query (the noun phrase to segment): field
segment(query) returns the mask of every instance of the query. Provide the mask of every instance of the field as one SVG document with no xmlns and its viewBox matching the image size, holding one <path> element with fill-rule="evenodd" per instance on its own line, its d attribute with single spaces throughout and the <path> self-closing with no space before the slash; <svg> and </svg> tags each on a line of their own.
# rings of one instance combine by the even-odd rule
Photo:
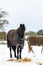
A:
<svg viewBox="0 0 43 65">
<path fill-rule="evenodd" d="M 9 47 L 8 49 L 6 44 L 4 44 L 0 45 L 0 65 L 28 65 L 26 64 L 31 65 L 43 65 L 43 52 L 41 55 L 41 51 L 42 47 L 40 46 L 32 46 L 32 47 L 34 51 L 34 55 L 31 51 L 29 54 L 29 50 L 28 47 L 27 42 L 25 42 L 24 49 L 22 51 L 22 59 L 17 60 L 14 56 L 13 57 L 11 60 L 9 53 Z M 13 50 L 12 49 L 12 54 L 13 54 Z"/>
</svg>

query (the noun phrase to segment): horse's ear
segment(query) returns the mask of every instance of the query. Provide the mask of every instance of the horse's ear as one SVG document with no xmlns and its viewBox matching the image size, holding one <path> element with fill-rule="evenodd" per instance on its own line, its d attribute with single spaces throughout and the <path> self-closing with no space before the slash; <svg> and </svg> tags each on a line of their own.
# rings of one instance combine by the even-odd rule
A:
<svg viewBox="0 0 43 65">
<path fill-rule="evenodd" d="M 24 24 L 20 24 L 20 27 L 24 27 L 25 25 Z"/>
<path fill-rule="evenodd" d="M 24 30 L 26 30 L 25 25 L 24 23 L 23 26 Z"/>
<path fill-rule="evenodd" d="M 20 24 L 20 28 L 21 27 L 25 30 L 26 30 L 25 25 L 26 24 Z"/>
<path fill-rule="evenodd" d="M 25 24 L 23 24 L 24 30 L 26 30 Z"/>
<path fill-rule="evenodd" d="M 20 24 L 20 27 L 22 27 L 22 24 Z"/>
</svg>

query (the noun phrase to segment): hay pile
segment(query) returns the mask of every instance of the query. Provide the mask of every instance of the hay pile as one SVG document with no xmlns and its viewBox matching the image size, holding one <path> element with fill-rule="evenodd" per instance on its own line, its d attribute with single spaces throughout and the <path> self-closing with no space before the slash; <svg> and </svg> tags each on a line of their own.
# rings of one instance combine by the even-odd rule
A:
<svg viewBox="0 0 43 65">
<path fill-rule="evenodd" d="M 6 61 L 15 62 L 13 61 L 18 62 L 31 62 L 31 59 L 29 58 L 25 58 L 21 59 L 10 59 Z"/>
</svg>

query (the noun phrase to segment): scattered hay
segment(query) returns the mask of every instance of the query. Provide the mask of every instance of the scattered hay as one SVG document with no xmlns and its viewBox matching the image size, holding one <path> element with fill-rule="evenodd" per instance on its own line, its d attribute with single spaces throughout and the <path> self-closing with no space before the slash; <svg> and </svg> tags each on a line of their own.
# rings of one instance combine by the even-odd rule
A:
<svg viewBox="0 0 43 65">
<path fill-rule="evenodd" d="M 36 64 L 41 65 L 43 64 L 40 62 L 36 62 Z"/>
<path fill-rule="evenodd" d="M 6 61 L 15 62 L 13 61 L 18 62 L 31 62 L 31 59 L 29 58 L 25 58 L 21 59 L 10 59 Z"/>
<path fill-rule="evenodd" d="M 29 62 L 33 61 L 29 58 L 25 58 L 20 60 L 23 62 Z"/>
<path fill-rule="evenodd" d="M 16 59 L 9 59 L 6 61 L 12 61 L 10 62 L 15 61 L 16 61 Z"/>
</svg>

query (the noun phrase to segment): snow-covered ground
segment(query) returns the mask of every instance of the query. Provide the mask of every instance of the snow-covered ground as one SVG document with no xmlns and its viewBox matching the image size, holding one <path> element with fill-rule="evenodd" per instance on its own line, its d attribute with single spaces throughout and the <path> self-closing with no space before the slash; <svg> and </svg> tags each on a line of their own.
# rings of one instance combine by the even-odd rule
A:
<svg viewBox="0 0 43 65">
<path fill-rule="evenodd" d="M 27 65 L 28 64 L 28 65 L 41 65 L 42 64 L 43 65 L 43 53 L 41 54 L 41 49 L 43 48 L 41 46 L 33 46 L 33 49 L 35 53 L 34 54 L 32 52 L 29 53 L 29 49 L 28 48 L 27 42 L 25 41 L 25 44 L 23 50 L 22 50 L 22 58 L 29 58 L 33 60 L 31 62 L 24 62 L 24 63 L 23 62 L 15 62 L 15 61 L 11 62 L 10 61 L 6 61 L 10 59 L 9 49 L 6 44 L 5 45 L 0 45 L 0 65 Z M 12 50 L 12 54 L 13 54 L 13 50 Z M 13 55 L 13 59 L 15 59 Z M 42 63 L 40 64 L 40 63 Z"/>
</svg>

